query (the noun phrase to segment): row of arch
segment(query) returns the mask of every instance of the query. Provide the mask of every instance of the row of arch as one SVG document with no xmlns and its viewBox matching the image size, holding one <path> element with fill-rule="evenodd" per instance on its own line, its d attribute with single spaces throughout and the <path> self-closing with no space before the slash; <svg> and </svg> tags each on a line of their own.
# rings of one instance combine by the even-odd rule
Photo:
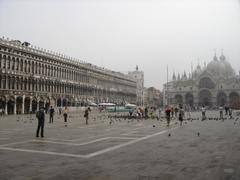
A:
<svg viewBox="0 0 240 180">
<path fill-rule="evenodd" d="M 89 82 L 89 76 L 87 76 L 87 70 L 82 68 L 80 72 L 79 72 L 62 67 L 60 67 L 48 64 L 41 62 L 30 60 L 26 58 L 12 57 L 8 55 L 8 56 L 4 54 L 0 54 L 0 68 L 8 70 L 18 71 L 26 73 L 30 73 L 34 74 L 47 76 L 51 77 L 55 77 L 72 80 L 84 82 Z"/>
<path fill-rule="evenodd" d="M 16 71 L 21 73 L 32 74 L 36 75 L 49 77 L 54 78 L 74 81 L 84 83 L 97 82 L 94 84 L 105 84 L 106 87 L 109 83 L 113 87 L 119 85 L 123 86 L 128 86 L 134 92 L 135 85 L 133 81 L 129 80 L 129 78 L 121 77 L 123 78 L 114 77 L 114 79 L 112 82 L 113 76 L 94 71 L 94 68 L 80 67 L 75 66 L 74 64 L 70 65 L 66 63 L 47 63 L 46 64 L 47 60 L 43 61 L 38 61 L 34 59 L 26 57 L 20 57 L 16 55 L 12 56 L 0 53 L 0 69 L 3 69 L 7 71 Z M 119 83 L 116 83 L 116 79 L 117 81 Z"/>
<path fill-rule="evenodd" d="M 50 106 L 57 107 L 63 107 L 68 106 L 72 107 L 87 106 L 89 102 L 90 101 L 86 98 L 78 99 L 74 98 L 70 98 L 64 97 L 66 98 L 56 97 L 45 97 L 17 96 L 8 96 L 10 97 L 1 96 L 0 99 L 0 109 L 4 110 L 5 114 L 24 114 L 37 113 L 35 112 L 41 108 L 41 107 L 47 110 L 48 110 Z M 116 104 L 122 104 L 126 102 L 122 101 L 114 99 L 103 98 L 99 99 L 96 98 L 92 100 L 97 103 L 104 102 L 114 102 L 114 100 Z"/>
<path fill-rule="evenodd" d="M 0 89 L 23 91 L 38 92 L 44 92 L 56 94 L 62 94 L 67 95 L 65 94 L 74 95 L 81 95 L 99 97 L 107 97 L 112 98 L 110 97 L 120 98 L 134 98 L 136 94 L 120 91 L 111 91 L 111 90 L 98 87 L 90 86 L 87 84 L 78 84 L 68 83 L 57 81 L 48 80 L 40 78 L 26 77 L 20 76 L 0 75 Z"/>
<path fill-rule="evenodd" d="M 218 93 L 215 100 L 213 100 L 213 98 L 212 93 L 208 90 L 203 90 L 199 92 L 198 97 L 198 102 L 194 102 L 194 97 L 192 93 L 187 93 L 184 98 L 181 94 L 176 94 L 174 97 L 174 104 L 185 104 L 191 107 L 192 107 L 197 104 L 197 105 L 202 106 L 202 105 L 209 106 L 215 106 L 213 105 L 219 106 L 223 106 L 227 105 L 231 107 L 231 108 L 238 109 L 240 108 L 240 97 L 238 93 L 236 92 L 231 92 L 228 97 L 226 93 L 222 91 Z"/>
</svg>

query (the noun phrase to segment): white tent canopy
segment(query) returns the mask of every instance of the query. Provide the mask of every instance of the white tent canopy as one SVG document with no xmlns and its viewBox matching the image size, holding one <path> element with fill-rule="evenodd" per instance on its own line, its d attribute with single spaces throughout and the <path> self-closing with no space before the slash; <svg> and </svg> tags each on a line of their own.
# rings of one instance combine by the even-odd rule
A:
<svg viewBox="0 0 240 180">
<path fill-rule="evenodd" d="M 100 103 L 97 105 L 102 106 L 116 106 L 116 104 L 112 103 Z"/>
<path fill-rule="evenodd" d="M 124 106 L 129 107 L 136 107 L 136 105 L 135 104 L 131 104 L 129 103 Z"/>
</svg>

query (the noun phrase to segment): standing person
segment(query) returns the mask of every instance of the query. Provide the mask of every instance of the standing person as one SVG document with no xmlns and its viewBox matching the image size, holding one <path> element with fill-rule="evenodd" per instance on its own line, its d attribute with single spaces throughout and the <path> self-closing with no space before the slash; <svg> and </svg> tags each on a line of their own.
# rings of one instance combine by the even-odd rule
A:
<svg viewBox="0 0 240 180">
<path fill-rule="evenodd" d="M 88 125 L 89 111 L 91 111 L 90 107 L 89 107 L 85 110 L 84 115 L 86 121 L 86 125 Z"/>
<path fill-rule="evenodd" d="M 4 115 L 3 114 L 3 110 L 4 109 L 0 108 L 0 116 Z"/>
<path fill-rule="evenodd" d="M 219 107 L 220 119 L 224 120 L 223 119 L 223 107 L 221 106 Z"/>
<path fill-rule="evenodd" d="M 36 133 L 36 137 L 39 137 L 39 131 L 41 128 L 41 137 L 44 137 L 44 128 L 45 116 L 44 109 L 42 108 L 37 112 L 36 116 L 38 120 L 38 125 Z"/>
<path fill-rule="evenodd" d="M 202 121 L 205 120 L 206 120 L 206 109 L 204 105 L 203 105 L 201 109 L 202 113 Z"/>
<path fill-rule="evenodd" d="M 68 109 L 66 105 L 63 111 L 64 120 L 65 126 L 66 127 L 67 127 L 67 123 L 68 113 Z"/>
<path fill-rule="evenodd" d="M 178 115 L 178 107 L 175 107 L 174 111 L 175 115 L 176 119 Z"/>
<path fill-rule="evenodd" d="M 60 106 L 59 110 L 59 114 L 60 116 L 62 112 L 62 108 Z"/>
<path fill-rule="evenodd" d="M 174 115 L 174 107 L 171 107 L 171 116 L 173 119 Z"/>
<path fill-rule="evenodd" d="M 148 119 L 148 107 L 146 107 L 145 110 L 145 119 Z"/>
<path fill-rule="evenodd" d="M 50 117 L 49 123 L 53 123 L 53 118 L 55 111 L 53 107 L 51 106 L 49 111 Z"/>
<path fill-rule="evenodd" d="M 168 128 L 170 124 L 170 120 L 171 116 L 170 118 L 171 114 L 171 107 L 167 105 L 166 109 L 165 110 L 166 117 L 167 123 Z"/>
<path fill-rule="evenodd" d="M 227 115 L 229 110 L 229 107 L 227 106 L 225 106 L 225 115 Z"/>
<path fill-rule="evenodd" d="M 230 119 L 232 119 L 232 109 L 230 107 L 229 110 L 228 109 Z"/>
<path fill-rule="evenodd" d="M 184 115 L 184 111 L 182 107 L 180 107 L 179 112 L 179 116 L 180 126 L 182 126 L 183 119 Z"/>
</svg>

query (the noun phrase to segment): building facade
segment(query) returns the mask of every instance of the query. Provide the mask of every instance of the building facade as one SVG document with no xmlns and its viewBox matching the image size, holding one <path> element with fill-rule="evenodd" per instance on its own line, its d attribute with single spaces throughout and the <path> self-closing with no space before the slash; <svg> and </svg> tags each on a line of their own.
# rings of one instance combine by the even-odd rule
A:
<svg viewBox="0 0 240 180">
<path fill-rule="evenodd" d="M 231 65 L 223 54 L 218 58 L 215 53 L 212 61 L 203 67 L 202 68 L 199 64 L 194 71 L 187 76 L 185 72 L 182 76 L 173 74 L 172 80 L 164 85 L 164 103 L 165 105 L 169 104 L 176 105 L 182 104 L 189 107 L 198 107 L 204 105 L 211 108 L 216 108 L 220 106 L 229 106 L 236 109 L 240 109 L 240 76 L 236 74 Z"/>
<path fill-rule="evenodd" d="M 129 77 L 134 79 L 137 83 L 137 87 L 136 92 L 137 96 L 136 103 L 137 105 L 142 106 L 144 105 L 144 73 L 143 71 L 139 71 L 138 68 L 138 66 L 136 66 L 136 70 L 131 72 L 128 72 Z"/>
<path fill-rule="evenodd" d="M 41 107 L 48 108 L 50 105 L 55 106 L 84 106 L 91 102 L 97 103 L 102 102 L 110 102 L 120 104 L 127 102 L 136 103 L 136 81 L 121 73 L 101 68 L 91 64 L 83 62 L 79 62 L 78 60 L 71 58 L 39 48 L 33 47 L 29 43 L 0 38 L 0 108 L 4 109 L 5 114 L 21 114 L 34 112 Z"/>
<path fill-rule="evenodd" d="M 162 98 L 162 93 L 160 92 L 161 91 L 153 87 L 148 87 L 150 88 L 145 88 L 144 97 L 144 106 L 147 107 L 145 106 L 152 107 L 157 107 L 157 108 L 162 106 L 163 96 Z"/>
</svg>

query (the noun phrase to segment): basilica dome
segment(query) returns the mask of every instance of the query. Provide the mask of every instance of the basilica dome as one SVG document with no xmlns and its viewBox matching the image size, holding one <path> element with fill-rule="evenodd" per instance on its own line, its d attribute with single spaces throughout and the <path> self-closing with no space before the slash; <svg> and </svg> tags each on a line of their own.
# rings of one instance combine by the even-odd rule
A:
<svg viewBox="0 0 240 180">
<path fill-rule="evenodd" d="M 218 61 L 218 59 L 216 55 L 216 53 L 213 59 L 210 63 L 208 63 L 206 70 L 210 73 L 216 76 L 222 76 L 227 77 L 234 76 L 235 74 L 235 73 L 232 67 L 229 62 L 228 62 L 223 54 L 220 57 Z"/>
</svg>

